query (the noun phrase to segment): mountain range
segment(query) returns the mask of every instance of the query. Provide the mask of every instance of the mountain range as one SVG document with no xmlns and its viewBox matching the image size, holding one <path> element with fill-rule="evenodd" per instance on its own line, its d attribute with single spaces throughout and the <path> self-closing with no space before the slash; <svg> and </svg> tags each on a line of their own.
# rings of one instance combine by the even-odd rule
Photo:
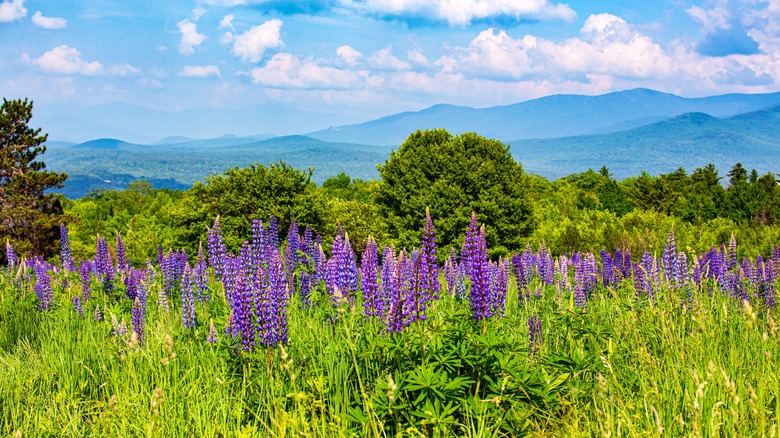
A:
<svg viewBox="0 0 780 438">
<path fill-rule="evenodd" d="M 690 171 L 712 161 L 724 175 L 736 161 L 762 172 L 773 171 L 780 167 L 780 93 L 762 94 L 733 94 L 690 99 L 646 89 L 637 89 L 597 96 L 555 95 L 506 106 L 479 108 L 438 105 L 420 111 L 401 113 L 362 123 L 308 131 L 319 119 L 298 124 L 303 135 L 254 134 L 251 127 L 243 128 L 244 136 L 226 135 L 209 138 L 197 138 L 203 131 L 186 131 L 186 124 L 174 125 L 166 134 L 160 125 L 148 131 L 160 136 L 140 141 L 121 139 L 121 130 L 105 132 L 119 134 L 84 142 L 75 142 L 53 135 L 44 158 L 49 169 L 67 172 L 70 176 L 63 191 L 69 197 L 81 196 L 96 188 L 120 189 L 133 180 L 144 178 L 161 187 L 183 188 L 214 173 L 221 173 L 229 167 L 282 160 L 298 168 L 314 167 L 314 181 L 319 182 L 343 171 L 355 178 L 377 178 L 376 164 L 384 162 L 409 134 L 418 129 L 444 128 L 455 134 L 470 131 L 505 142 L 527 171 L 554 178 L 606 165 L 618 179 L 636 175 L 643 171 L 653 174 L 666 173 L 683 166 Z M 218 117 L 209 129 L 220 129 L 219 122 L 237 114 L 229 113 Z M 152 112 L 146 117 L 168 120 L 163 114 Z M 127 119 L 128 126 L 144 126 L 133 119 Z M 263 127 L 254 132 L 271 132 Z M 277 115 L 291 111 L 283 108 Z"/>
</svg>

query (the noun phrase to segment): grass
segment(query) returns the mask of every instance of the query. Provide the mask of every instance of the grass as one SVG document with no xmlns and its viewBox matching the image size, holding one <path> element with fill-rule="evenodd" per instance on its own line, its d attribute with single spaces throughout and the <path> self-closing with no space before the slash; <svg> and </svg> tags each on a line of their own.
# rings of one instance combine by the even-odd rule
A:
<svg viewBox="0 0 780 438">
<path fill-rule="evenodd" d="M 212 300 L 196 304 L 198 323 L 194 329 L 183 328 L 178 297 L 169 297 L 171 311 L 166 313 L 150 298 L 143 346 L 132 336 L 112 335 L 111 313 L 129 324 L 132 304 L 122 297 L 122 284 L 112 293 L 96 291 L 84 307 L 88 316 L 81 318 L 70 303 L 81 287 L 77 276 L 69 278 L 69 287 L 55 280 L 55 308 L 40 312 L 30 282 L 17 289 L 8 274 L 2 276 L 0 297 L 0 433 L 10 436 L 272 436 L 276 437 L 389 436 L 703 436 L 776 436 L 780 413 L 778 371 L 780 352 L 776 312 L 756 302 L 746 304 L 718 292 L 708 293 L 708 285 L 694 291 L 690 308 L 679 305 L 685 294 L 672 288 L 659 290 L 654 303 L 637 297 L 629 279 L 611 288 L 598 287 L 584 309 L 574 309 L 571 292 L 543 286 L 540 297 L 520 302 L 511 284 L 504 316 L 478 322 L 471 318 L 468 301 L 446 294 L 434 303 L 426 321 L 414 323 L 399 334 L 388 335 L 382 322 L 362 316 L 360 304 L 336 308 L 316 292 L 312 309 L 302 309 L 294 297 L 288 307 L 290 343 L 277 348 L 237 352 L 240 342 L 223 334 L 228 312 L 221 286 L 213 282 Z M 528 317 L 540 315 L 544 338 L 539 353 L 529 357 Z M 211 318 L 220 330 L 217 344 L 205 342 Z M 151 285 L 149 297 L 156 297 L 161 284 L 159 278 Z M 96 304 L 105 317 L 99 322 L 91 317 Z"/>
</svg>

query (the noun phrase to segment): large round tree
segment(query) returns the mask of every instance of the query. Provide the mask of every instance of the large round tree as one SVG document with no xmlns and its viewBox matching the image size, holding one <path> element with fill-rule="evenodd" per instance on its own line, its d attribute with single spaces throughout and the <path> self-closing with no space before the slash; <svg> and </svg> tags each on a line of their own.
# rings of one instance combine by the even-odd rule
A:
<svg viewBox="0 0 780 438">
<path fill-rule="evenodd" d="M 496 140 L 488 139 L 474 133 L 466 133 L 455 136 L 442 129 L 415 131 L 399 148 L 391 153 L 390 159 L 378 167 L 381 179 L 377 200 L 387 220 L 391 233 L 402 246 L 418 246 L 420 231 L 423 227 L 426 207 L 430 208 L 435 224 L 440 248 L 462 243 L 472 212 L 476 212 L 479 221 L 487 225 L 488 241 L 492 254 L 500 255 L 521 249 L 524 240 L 533 230 L 533 222 L 531 204 L 526 191 L 528 178 L 521 166 L 512 156 L 507 146 Z"/>
</svg>

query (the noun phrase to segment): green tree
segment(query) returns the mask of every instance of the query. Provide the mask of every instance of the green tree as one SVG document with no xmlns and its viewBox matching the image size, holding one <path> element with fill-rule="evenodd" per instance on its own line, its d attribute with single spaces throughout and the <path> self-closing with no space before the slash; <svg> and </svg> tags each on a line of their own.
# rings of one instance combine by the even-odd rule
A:
<svg viewBox="0 0 780 438">
<path fill-rule="evenodd" d="M 423 227 L 426 207 L 430 208 L 437 232 L 437 242 L 445 251 L 448 246 L 460 243 L 465 234 L 472 211 L 476 213 L 480 222 L 487 225 L 489 247 L 494 255 L 507 253 L 521 249 L 534 227 L 531 205 L 527 192 L 529 181 L 520 164 L 513 159 L 508 147 L 496 140 L 487 139 L 474 133 L 466 133 L 455 136 L 442 129 L 413 132 L 378 170 L 382 179 L 377 196 L 377 201 L 387 220 L 390 234 L 401 246 L 412 247 L 419 245 L 420 231 Z"/>
<path fill-rule="evenodd" d="M 47 135 L 40 135 L 41 129 L 34 129 L 29 126 L 32 115 L 33 102 L 26 99 L 8 100 L 4 99 L 0 111 L 0 237 L 4 241 L 9 240 L 19 254 L 51 256 L 58 251 L 55 243 L 59 236 L 58 227 L 63 214 L 59 195 L 44 192 L 52 188 L 61 188 L 67 178 L 66 174 L 46 171 L 44 162 L 39 160 L 39 155 L 46 151 L 45 143 Z M 6 253 L 2 250 L 2 261 Z"/>
<path fill-rule="evenodd" d="M 198 243 L 205 240 L 207 228 L 212 225 L 215 218 L 219 215 L 225 243 L 231 251 L 237 251 L 243 241 L 251 238 L 251 224 L 253 219 L 260 219 L 266 222 L 272 216 L 276 216 L 280 237 L 284 237 L 293 218 L 301 225 L 310 224 L 317 232 L 323 228 L 326 208 L 316 186 L 311 180 L 313 170 L 300 171 L 280 161 L 267 166 L 256 164 L 243 168 L 234 167 L 219 175 L 212 175 L 203 182 L 196 182 L 179 203 L 171 215 L 177 232 L 176 243 L 189 251 L 197 250 Z"/>
</svg>

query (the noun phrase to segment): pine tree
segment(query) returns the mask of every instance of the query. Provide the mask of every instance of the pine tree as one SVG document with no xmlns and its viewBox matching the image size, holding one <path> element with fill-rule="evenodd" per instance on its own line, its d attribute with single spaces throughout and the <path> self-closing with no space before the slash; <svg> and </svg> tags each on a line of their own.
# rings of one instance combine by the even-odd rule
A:
<svg viewBox="0 0 780 438">
<path fill-rule="evenodd" d="M 61 188 L 67 178 L 66 174 L 46 171 L 44 163 L 37 158 L 46 151 L 45 143 L 47 135 L 40 135 L 41 129 L 33 129 L 29 125 L 32 114 L 33 102 L 26 99 L 7 100 L 4 97 L 0 112 L 0 239 L 10 241 L 19 254 L 51 256 L 57 248 L 55 244 L 59 234 L 59 224 L 63 215 L 59 195 L 45 192 L 50 188 Z"/>
</svg>

